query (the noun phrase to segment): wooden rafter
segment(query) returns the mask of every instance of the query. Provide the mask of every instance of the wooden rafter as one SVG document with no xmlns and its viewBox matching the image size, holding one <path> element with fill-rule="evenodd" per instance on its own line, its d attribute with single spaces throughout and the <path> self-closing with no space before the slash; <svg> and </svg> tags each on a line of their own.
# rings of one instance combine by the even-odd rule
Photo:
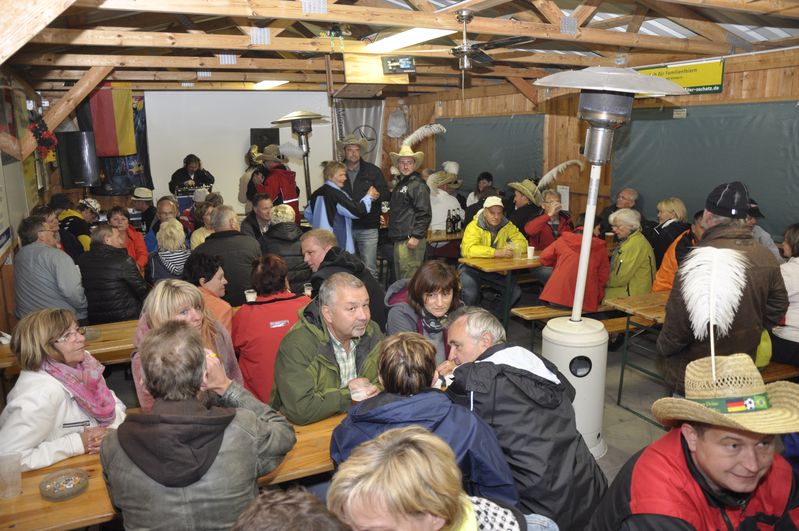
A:
<svg viewBox="0 0 799 531">
<path fill-rule="evenodd" d="M 81 6 L 115 10 L 138 10 L 160 12 L 179 10 L 186 13 L 211 15 L 222 14 L 226 15 L 319 21 L 363 23 L 401 27 L 431 27 L 458 30 L 460 25 L 451 14 L 421 13 L 398 9 L 362 8 L 356 6 L 328 5 L 328 13 L 304 13 L 300 2 L 281 0 L 231 0 L 224 5 L 196 0 L 183 2 L 179 4 L 166 3 L 161 0 L 76 0 Z M 624 33 L 581 27 L 576 35 L 561 34 L 558 26 L 553 25 L 483 17 L 475 17 L 470 24 L 470 31 L 482 34 L 536 37 L 541 39 L 613 45 L 715 55 L 729 53 L 730 46 L 697 39 L 686 39 Z"/>
<path fill-rule="evenodd" d="M 613 28 L 625 26 L 629 24 L 633 17 L 630 13 L 627 15 L 623 15 L 603 20 L 598 20 L 590 22 L 587 27 L 591 28 L 608 30 Z"/>
<path fill-rule="evenodd" d="M 670 3 L 659 0 L 636 0 L 641 4 L 645 5 L 654 11 L 678 24 L 711 41 L 718 42 L 728 42 L 729 33 L 719 25 L 709 21 L 692 9 L 679 4 Z"/>
<path fill-rule="evenodd" d="M 435 11 L 437 13 L 442 13 L 453 12 L 460 9 L 469 9 L 476 13 L 502 5 L 510 2 L 510 0 L 464 0 L 464 1 L 441 8 Z"/>
<path fill-rule="evenodd" d="M 795 0 L 663 0 L 672 3 L 681 4 L 696 7 L 744 12 L 762 15 L 773 15 L 791 18 L 799 18 L 799 7 Z"/>
<path fill-rule="evenodd" d="M 0 21 L 0 64 L 3 63 L 29 41 L 31 37 L 35 35 L 49 24 L 69 7 L 73 4 L 75 0 L 28 0 L 23 2 L 19 1 L 3 2 L 2 17 Z"/>
<path fill-rule="evenodd" d="M 219 65 L 217 57 L 159 56 L 69 54 L 19 54 L 12 59 L 14 64 L 68 68 L 75 67 L 89 67 L 97 65 L 110 66 L 118 68 L 173 68 L 227 70 L 279 70 L 324 71 L 325 67 L 323 59 L 298 59 L 294 60 L 280 59 L 239 58 L 236 65 Z M 536 78 L 548 74 L 545 70 L 534 68 L 518 68 L 494 65 L 490 71 L 474 72 L 470 75 L 497 77 L 514 76 Z M 417 75 L 438 74 L 448 74 L 455 75 L 459 73 L 454 62 L 452 66 L 442 66 L 417 64 L 416 71 Z M 343 61 L 334 60 L 332 64 L 334 71 L 343 72 Z"/>
<path fill-rule="evenodd" d="M 552 24 L 559 25 L 562 15 L 561 10 L 553 0 L 531 0 L 532 3 L 536 8 L 544 17 L 546 20 Z"/>
<path fill-rule="evenodd" d="M 572 16 L 576 21 L 578 27 L 585 25 L 594 16 L 603 0 L 585 0 L 573 11 Z"/>
<path fill-rule="evenodd" d="M 528 81 L 522 78 L 512 77 L 506 77 L 507 81 L 512 84 L 515 88 L 531 102 L 537 105 L 539 101 L 538 94 L 538 90 L 531 85 L 530 85 Z"/>
<path fill-rule="evenodd" d="M 114 68 L 109 66 L 94 66 L 88 70 L 84 76 L 57 102 L 48 109 L 43 117 L 49 129 L 53 130 L 60 124 L 95 87 L 102 82 Z M 20 149 L 23 161 L 36 149 L 36 141 L 31 132 L 27 130 L 20 143 Z"/>
</svg>

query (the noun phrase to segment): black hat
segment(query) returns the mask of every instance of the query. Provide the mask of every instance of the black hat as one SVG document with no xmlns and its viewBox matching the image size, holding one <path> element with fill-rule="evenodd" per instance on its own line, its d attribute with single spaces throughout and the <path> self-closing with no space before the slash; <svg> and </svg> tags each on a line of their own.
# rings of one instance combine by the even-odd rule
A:
<svg viewBox="0 0 799 531">
<path fill-rule="evenodd" d="M 705 206 L 706 210 L 714 214 L 725 217 L 737 219 L 745 219 L 749 211 L 750 205 L 749 195 L 747 187 L 742 182 L 734 181 L 734 182 L 722 184 L 713 189 L 707 198 Z"/>
<path fill-rule="evenodd" d="M 758 203 L 754 199 L 750 197 L 749 204 L 749 208 L 747 214 L 754 218 L 762 218 L 766 216 L 760 211 Z"/>
<path fill-rule="evenodd" d="M 59 193 L 52 196 L 49 205 L 52 208 L 56 210 L 61 210 L 70 209 L 74 206 L 72 202 L 67 195 L 62 193 Z"/>
</svg>

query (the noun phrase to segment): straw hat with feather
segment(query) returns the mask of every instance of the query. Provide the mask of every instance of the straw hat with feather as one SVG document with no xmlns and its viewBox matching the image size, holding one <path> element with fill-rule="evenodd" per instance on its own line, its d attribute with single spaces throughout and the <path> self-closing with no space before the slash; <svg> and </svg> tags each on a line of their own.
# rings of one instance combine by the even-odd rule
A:
<svg viewBox="0 0 799 531">
<path fill-rule="evenodd" d="M 781 434 L 799 431 L 799 385 L 784 381 L 765 385 L 751 357 L 746 354 L 736 354 L 728 356 L 715 356 L 715 381 L 712 374 L 713 361 L 710 356 L 692 362 L 686 367 L 685 382 L 685 398 L 661 398 L 652 405 L 652 412 L 657 420 L 667 426 L 680 425 L 683 421 L 704 423 L 714 426 L 746 431 L 759 434 Z"/>
<path fill-rule="evenodd" d="M 263 153 L 257 156 L 256 159 L 257 162 L 274 161 L 272 162 L 286 163 L 289 159 L 281 154 L 280 145 L 272 144 L 265 147 Z"/>
<path fill-rule="evenodd" d="M 431 192 L 431 195 L 436 195 L 440 187 L 447 185 L 453 189 L 461 188 L 463 181 L 458 179 L 459 166 L 457 162 L 451 161 L 447 161 L 442 164 L 443 169 L 430 175 L 426 181 Z"/>
<path fill-rule="evenodd" d="M 344 138 L 336 141 L 337 148 L 342 154 L 348 145 L 357 145 L 363 153 L 368 147 L 368 139 L 351 134 Z"/>
<path fill-rule="evenodd" d="M 540 206 L 541 198 L 541 194 L 538 189 L 538 186 L 530 179 L 525 179 L 519 182 L 512 182 L 508 183 L 508 186 L 519 192 L 526 197 L 533 203 Z"/>
<path fill-rule="evenodd" d="M 396 168 L 398 159 L 405 157 L 412 157 L 415 161 L 415 170 L 420 167 L 424 159 L 424 153 L 420 151 L 416 153 L 411 146 L 430 136 L 446 132 L 445 128 L 439 124 L 426 124 L 421 127 L 402 141 L 401 148 L 398 152 L 389 152 L 392 163 L 392 169 Z M 395 173 L 392 171 L 392 174 L 398 174 L 399 172 Z"/>
</svg>

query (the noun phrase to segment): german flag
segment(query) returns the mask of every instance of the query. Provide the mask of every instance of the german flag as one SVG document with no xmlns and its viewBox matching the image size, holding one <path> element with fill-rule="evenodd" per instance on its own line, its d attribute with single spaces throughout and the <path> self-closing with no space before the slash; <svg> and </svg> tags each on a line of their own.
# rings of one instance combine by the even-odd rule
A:
<svg viewBox="0 0 799 531">
<path fill-rule="evenodd" d="M 742 412 L 747 410 L 744 400 L 739 401 L 735 401 L 727 402 L 727 411 L 731 413 Z"/>
<path fill-rule="evenodd" d="M 133 101 L 131 88 L 129 83 L 105 83 L 89 97 L 89 105 L 92 127 L 95 137 L 96 151 L 97 157 L 114 157 L 131 155 L 136 153 L 136 146 L 134 132 Z"/>
</svg>

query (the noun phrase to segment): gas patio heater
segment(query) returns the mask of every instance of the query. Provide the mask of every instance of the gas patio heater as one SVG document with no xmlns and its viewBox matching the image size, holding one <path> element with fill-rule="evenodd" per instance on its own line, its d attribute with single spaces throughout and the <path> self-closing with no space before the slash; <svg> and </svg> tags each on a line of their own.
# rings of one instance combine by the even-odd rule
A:
<svg viewBox="0 0 799 531">
<path fill-rule="evenodd" d="M 607 445 L 601 435 L 603 416 L 608 335 L 601 321 L 581 317 L 591 244 L 602 165 L 610 160 L 614 131 L 630 120 L 634 95 L 638 93 L 655 96 L 688 94 L 685 89 L 666 79 L 640 74 L 630 68 L 590 67 L 582 70 L 561 72 L 537 80 L 534 84 L 543 87 L 581 89 L 578 118 L 589 122 L 585 145 L 585 157 L 591 164 L 590 179 L 572 315 L 549 320 L 542 334 L 542 355 L 556 365 L 576 389 L 574 404 L 577 427 L 595 458 L 601 458 L 607 451 Z"/>
<path fill-rule="evenodd" d="M 312 120 L 325 119 L 326 117 L 314 112 L 304 111 L 296 111 L 275 120 L 271 124 L 280 125 L 287 123 L 291 123 L 292 132 L 298 134 L 299 145 L 302 151 L 303 155 L 304 177 L 305 181 L 306 201 L 310 200 L 311 190 L 309 166 L 309 154 L 310 150 L 308 140 L 308 135 L 312 130 Z"/>
</svg>

